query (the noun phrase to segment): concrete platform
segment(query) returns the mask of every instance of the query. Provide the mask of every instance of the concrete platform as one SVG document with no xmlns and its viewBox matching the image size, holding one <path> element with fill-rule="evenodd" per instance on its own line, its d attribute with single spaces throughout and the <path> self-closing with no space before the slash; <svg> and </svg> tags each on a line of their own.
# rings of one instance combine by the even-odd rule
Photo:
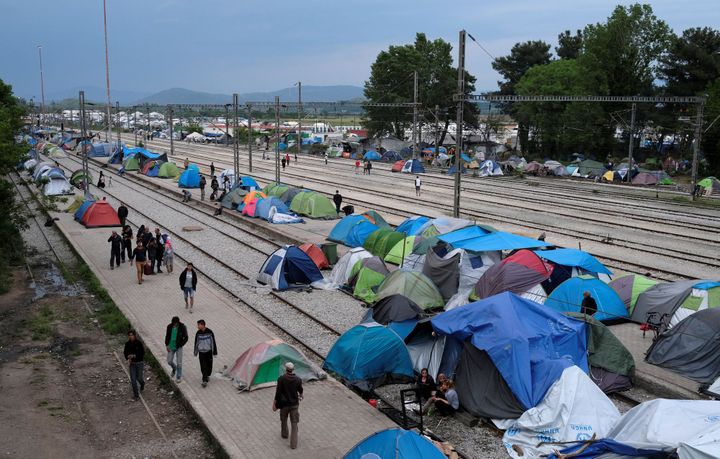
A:
<svg viewBox="0 0 720 459">
<path fill-rule="evenodd" d="M 270 409 L 275 390 L 270 388 L 240 393 L 229 381 L 213 377 L 207 388 L 202 388 L 198 359 L 192 356 L 192 343 L 198 319 L 204 318 L 217 337 L 219 354 L 215 360 L 214 371 L 221 371 L 224 366 L 232 366 L 236 358 L 249 347 L 259 342 L 275 338 L 272 332 L 241 312 L 230 298 L 220 293 L 201 278 L 198 284 L 195 312 L 190 315 L 185 309 L 177 278 L 179 273 L 148 276 L 143 285 L 136 285 L 135 269 L 126 263 L 111 271 L 109 265 L 108 228 L 86 229 L 74 221 L 71 214 L 57 212 L 57 225 L 100 280 L 118 306 L 135 327 L 146 346 L 160 362 L 164 362 L 166 353 L 164 342 L 165 328 L 172 316 L 179 315 L 191 334 L 191 340 L 185 348 L 183 380 L 177 387 L 228 454 L 235 458 L 339 458 L 355 444 L 372 433 L 395 425 L 389 420 L 334 379 L 305 384 L 305 398 L 301 404 L 300 438 L 298 450 L 290 450 L 287 440 L 281 439 L 279 433 L 279 415 Z M 164 370 L 169 374 L 171 368 L 163 363 Z M 178 260 L 176 269 L 183 264 Z M 128 383 L 128 400 L 131 394 Z"/>
</svg>

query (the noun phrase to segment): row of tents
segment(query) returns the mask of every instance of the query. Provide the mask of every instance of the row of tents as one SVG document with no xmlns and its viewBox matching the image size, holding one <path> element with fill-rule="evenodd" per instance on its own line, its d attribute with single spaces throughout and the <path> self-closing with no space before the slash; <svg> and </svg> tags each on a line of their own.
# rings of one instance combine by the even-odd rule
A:
<svg viewBox="0 0 720 459">
<path fill-rule="evenodd" d="M 19 164 L 19 169 L 26 170 L 40 190 L 46 196 L 59 196 L 73 194 L 74 192 L 70 180 L 65 176 L 65 172 L 54 163 L 48 162 L 43 162 L 36 159 L 27 159 Z"/>
</svg>

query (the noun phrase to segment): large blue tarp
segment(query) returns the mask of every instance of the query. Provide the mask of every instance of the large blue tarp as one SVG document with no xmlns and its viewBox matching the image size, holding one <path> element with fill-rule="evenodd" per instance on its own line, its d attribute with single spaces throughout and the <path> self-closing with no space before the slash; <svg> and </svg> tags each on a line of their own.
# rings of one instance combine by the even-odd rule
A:
<svg viewBox="0 0 720 459">
<path fill-rule="evenodd" d="M 199 169 L 194 165 L 190 165 L 181 175 L 178 181 L 179 187 L 184 188 L 199 188 L 200 182 L 200 176 Z"/>
<path fill-rule="evenodd" d="M 551 246 L 551 244 L 538 240 L 501 231 L 497 231 L 475 237 L 462 240 L 457 240 L 451 243 L 447 241 L 454 239 L 453 233 L 437 236 L 441 240 L 449 243 L 456 249 L 461 248 L 470 251 L 480 252 L 484 251 L 507 250 L 534 248 Z"/>
<path fill-rule="evenodd" d="M 380 228 L 361 215 L 349 215 L 340 220 L 331 231 L 328 237 L 329 240 L 341 243 L 349 247 L 361 247 L 364 243 L 368 236 Z"/>
<path fill-rule="evenodd" d="M 597 312 L 592 316 L 599 321 L 627 318 L 628 312 L 624 303 L 614 289 L 604 282 L 592 276 L 584 275 L 568 279 L 554 289 L 545 302 L 545 306 L 560 312 L 581 312 L 581 306 L 584 291 L 588 291 L 597 304 Z"/>
<path fill-rule="evenodd" d="M 534 252 L 540 257 L 560 265 L 575 267 L 579 267 L 588 272 L 595 273 L 601 273 L 611 275 L 613 273 L 594 257 L 590 254 L 582 250 L 567 248 L 560 248 L 553 250 L 538 250 Z"/>
<path fill-rule="evenodd" d="M 416 235 L 419 230 L 431 219 L 425 216 L 416 216 L 414 217 L 409 217 L 398 226 L 396 227 L 395 231 L 404 233 L 407 235 Z"/>
<path fill-rule="evenodd" d="M 337 340 L 327 355 L 323 368 L 336 374 L 349 383 L 364 389 L 369 389 L 390 381 L 412 380 L 414 376 L 413 365 L 405 343 L 395 332 L 377 323 L 358 324 L 346 332 Z"/>
<path fill-rule="evenodd" d="M 462 241 L 466 241 L 485 236 L 491 232 L 485 228 L 475 225 L 473 225 L 450 232 L 443 235 L 438 238 L 449 244 L 454 244 Z"/>
<path fill-rule="evenodd" d="M 505 292 L 440 314 L 432 319 L 433 330 L 442 335 L 450 335 L 461 341 L 469 340 L 476 348 L 486 351 L 519 402 L 527 409 L 534 407 L 541 401 L 552 384 L 559 379 L 564 369 L 574 364 L 588 372 L 585 324 L 567 317 L 542 305 L 509 292 Z"/>
<path fill-rule="evenodd" d="M 413 459 L 445 459 L 446 457 L 436 446 L 424 437 L 413 431 L 409 431 L 398 428 L 391 428 L 373 434 L 363 440 L 346 453 L 343 459 L 367 459 L 372 458 Z"/>
</svg>

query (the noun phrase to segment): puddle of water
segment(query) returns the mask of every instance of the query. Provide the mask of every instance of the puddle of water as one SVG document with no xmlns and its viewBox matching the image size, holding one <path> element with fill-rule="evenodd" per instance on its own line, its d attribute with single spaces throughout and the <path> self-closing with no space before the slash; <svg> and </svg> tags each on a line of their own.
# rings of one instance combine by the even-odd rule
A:
<svg viewBox="0 0 720 459">
<path fill-rule="evenodd" d="M 36 273 L 35 282 L 31 283 L 30 288 L 34 290 L 33 302 L 50 294 L 56 294 L 70 297 L 74 296 L 78 296 L 85 293 L 84 289 L 73 284 L 69 284 L 64 278 L 56 265 L 52 264 L 48 266 L 44 266 L 40 272 Z"/>
</svg>

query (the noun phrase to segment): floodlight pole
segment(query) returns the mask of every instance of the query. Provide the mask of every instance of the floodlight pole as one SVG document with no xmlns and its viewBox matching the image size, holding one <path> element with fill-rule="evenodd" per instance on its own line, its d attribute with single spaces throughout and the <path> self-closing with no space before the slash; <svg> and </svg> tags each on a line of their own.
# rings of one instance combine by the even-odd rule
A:
<svg viewBox="0 0 720 459">
<path fill-rule="evenodd" d="M 698 159 L 702 133 L 704 105 L 705 100 L 703 98 L 697 105 L 697 116 L 695 125 L 695 129 L 693 149 L 693 157 L 691 171 L 692 183 L 691 196 L 691 200 L 695 201 L 695 189 L 697 185 L 698 177 Z"/>
<path fill-rule="evenodd" d="M 280 146 L 279 148 L 280 140 L 280 130 L 279 126 L 280 120 L 280 103 L 279 96 L 275 96 L 275 107 L 276 129 L 275 164 L 275 182 L 279 184 L 280 182 Z"/>
<path fill-rule="evenodd" d="M 455 169 L 453 217 L 459 218 L 460 214 L 461 171 L 461 167 L 460 163 L 461 157 L 463 129 L 463 122 L 465 91 L 465 48 L 466 34 L 465 30 L 460 30 L 459 35 L 458 66 L 458 95 L 456 121 L 456 134 Z"/>
<path fill-rule="evenodd" d="M 413 104 L 413 159 L 418 159 L 418 134 L 417 130 L 418 116 L 418 105 L 417 107 L 418 99 L 418 72 L 414 70 L 414 81 Z"/>
<path fill-rule="evenodd" d="M 248 158 L 249 162 L 248 164 L 249 168 L 249 172 L 252 173 L 252 145 L 253 141 L 252 128 L 252 108 L 250 104 L 247 104 L 248 114 L 247 123 L 248 121 Z"/>
<path fill-rule="evenodd" d="M 118 136 L 117 140 L 118 144 L 118 148 L 120 148 L 121 136 L 122 123 L 121 123 L 119 118 L 120 108 L 119 101 L 116 101 L 116 121 L 118 128 Z"/>
<path fill-rule="evenodd" d="M 633 160 L 634 138 L 635 127 L 636 115 L 637 104 L 632 102 L 631 115 L 631 120 L 629 137 L 628 158 L 628 164 L 627 181 L 629 185 L 631 182 L 631 173 Z"/>
<path fill-rule="evenodd" d="M 237 93 L 233 93 L 233 98 L 234 127 L 233 141 L 234 149 L 234 187 L 237 187 L 239 178 L 239 136 L 238 105 L 238 101 L 239 97 Z"/>
<path fill-rule="evenodd" d="M 169 130 L 170 140 L 170 152 L 171 156 L 174 156 L 174 149 L 173 128 L 173 110 L 172 106 L 168 105 Z"/>
<path fill-rule="evenodd" d="M 85 108 L 85 98 L 84 91 L 79 91 L 79 110 L 81 133 L 81 142 L 82 164 L 84 174 L 83 181 L 83 186 L 85 198 L 87 199 L 91 197 L 90 190 L 90 183 L 88 179 L 89 175 L 88 155 L 89 149 L 87 143 L 88 142 L 86 129 Z"/>
<path fill-rule="evenodd" d="M 301 90 L 302 84 L 299 80 L 297 84 L 298 86 L 298 107 L 297 114 L 298 118 L 297 139 L 297 153 L 300 154 L 301 150 L 302 137 L 301 136 L 302 105 Z"/>
<path fill-rule="evenodd" d="M 110 124 L 111 112 L 111 99 L 110 90 L 109 67 L 109 54 L 108 47 L 107 24 L 107 10 L 106 5 L 107 1 L 103 0 L 104 24 L 105 58 L 106 56 L 106 81 L 107 103 L 107 110 L 108 124 L 106 134 L 106 140 L 111 143 L 112 139 L 111 138 L 112 133 Z"/>
</svg>

